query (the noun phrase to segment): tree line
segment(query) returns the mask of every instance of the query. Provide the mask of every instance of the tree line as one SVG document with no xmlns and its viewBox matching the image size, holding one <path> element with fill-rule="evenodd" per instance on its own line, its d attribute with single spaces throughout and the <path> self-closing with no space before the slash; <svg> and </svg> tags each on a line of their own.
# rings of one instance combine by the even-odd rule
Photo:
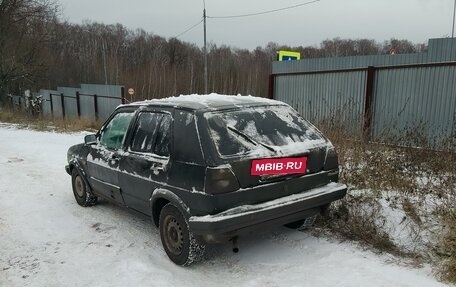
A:
<svg viewBox="0 0 456 287">
<path fill-rule="evenodd" d="M 73 24 L 60 20 L 58 5 L 52 0 L 0 0 L 0 101 L 4 101 L 7 94 L 22 94 L 25 89 L 54 89 L 58 86 L 77 86 L 81 83 L 104 84 L 116 84 L 136 88 L 136 100 L 148 98 L 159 98 L 181 94 L 204 93 L 203 64 L 203 49 L 193 44 L 174 38 L 167 39 L 150 32 L 128 29 L 121 24 L 108 25 L 94 22 L 88 22 L 81 24 Z M 301 52 L 301 58 L 310 58 L 344 56 L 385 54 L 394 49 L 396 53 L 413 53 L 425 51 L 427 47 L 423 44 L 415 44 L 407 40 L 392 39 L 381 43 L 371 39 L 345 39 L 336 38 L 324 40 L 317 46 L 290 47 L 271 42 L 264 46 L 251 50 L 210 43 L 208 49 L 208 75 L 209 91 L 227 94 L 250 94 L 260 96 L 267 96 L 268 78 L 271 71 L 271 64 L 275 59 L 277 50 L 291 50 Z"/>
</svg>

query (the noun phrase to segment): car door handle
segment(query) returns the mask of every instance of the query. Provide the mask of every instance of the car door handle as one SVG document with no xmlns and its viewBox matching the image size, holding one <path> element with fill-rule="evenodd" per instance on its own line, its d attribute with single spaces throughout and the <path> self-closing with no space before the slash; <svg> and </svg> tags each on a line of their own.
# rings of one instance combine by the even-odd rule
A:
<svg viewBox="0 0 456 287">
<path fill-rule="evenodd" d="M 158 173 L 160 171 L 164 171 L 164 166 L 161 164 L 153 164 L 151 168 L 151 170 L 152 170 L 156 173 Z"/>
<path fill-rule="evenodd" d="M 113 153 L 111 156 L 111 160 L 116 162 L 120 160 L 120 155 L 116 153 Z"/>
</svg>

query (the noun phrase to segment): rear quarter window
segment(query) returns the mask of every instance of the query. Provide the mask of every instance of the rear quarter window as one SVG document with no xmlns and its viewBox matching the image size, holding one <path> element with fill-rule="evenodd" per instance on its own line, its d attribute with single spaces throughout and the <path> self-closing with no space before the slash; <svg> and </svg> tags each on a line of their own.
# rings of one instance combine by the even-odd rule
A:
<svg viewBox="0 0 456 287">
<path fill-rule="evenodd" d="M 197 122 L 195 114 L 193 112 L 184 110 L 176 110 L 174 116 L 174 149 L 173 154 L 176 160 L 183 162 L 189 163 L 204 164 L 204 160 L 202 148 L 200 141 L 199 134 L 197 130 Z"/>
</svg>

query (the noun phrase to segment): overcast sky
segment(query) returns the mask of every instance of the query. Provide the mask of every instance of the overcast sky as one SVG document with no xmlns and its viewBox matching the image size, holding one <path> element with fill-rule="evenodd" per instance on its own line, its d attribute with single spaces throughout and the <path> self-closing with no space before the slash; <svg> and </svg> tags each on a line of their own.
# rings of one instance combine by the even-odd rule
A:
<svg viewBox="0 0 456 287">
<path fill-rule="evenodd" d="M 322 0 L 309 5 L 265 15 L 251 17 L 230 19 L 208 19 L 207 32 L 209 41 L 219 45 L 224 44 L 240 48 L 253 49 L 258 46 L 263 46 L 272 41 L 283 45 L 298 46 L 318 45 L 323 40 L 336 37 L 356 39 L 367 38 L 382 41 L 394 38 L 411 40 L 416 43 L 424 43 L 430 38 L 451 37 L 454 0 Z M 203 0 L 170 0 L 162 1 L 140 0 L 57 0 L 61 3 L 63 18 L 73 23 L 81 23 L 85 20 L 100 22 L 107 24 L 120 23 L 131 29 L 141 28 L 157 35 L 169 38 L 179 34 L 202 19 Z M 234 0 L 225 1 L 215 0 L 206 0 L 207 16 L 235 15 L 259 12 L 290 6 L 306 2 L 306 0 L 252 0 L 248 1 Z M 201 47 L 203 43 L 203 24 L 180 37 L 181 40 L 191 42 Z"/>
</svg>

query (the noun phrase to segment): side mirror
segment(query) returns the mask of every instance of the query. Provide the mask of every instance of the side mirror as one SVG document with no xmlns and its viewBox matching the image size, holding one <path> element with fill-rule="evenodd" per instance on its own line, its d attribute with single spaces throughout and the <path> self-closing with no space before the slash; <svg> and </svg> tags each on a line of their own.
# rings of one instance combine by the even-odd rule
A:
<svg viewBox="0 0 456 287">
<path fill-rule="evenodd" d="M 95 144 L 97 143 L 97 139 L 95 134 L 89 134 L 84 137 L 84 141 L 86 145 L 90 145 Z"/>
</svg>

